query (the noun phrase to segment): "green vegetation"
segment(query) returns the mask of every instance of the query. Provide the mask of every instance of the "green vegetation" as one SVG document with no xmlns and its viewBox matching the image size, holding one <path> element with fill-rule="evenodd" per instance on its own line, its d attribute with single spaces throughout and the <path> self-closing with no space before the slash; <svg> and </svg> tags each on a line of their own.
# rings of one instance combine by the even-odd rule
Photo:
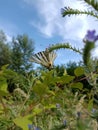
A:
<svg viewBox="0 0 98 130">
<path fill-rule="evenodd" d="M 23 73 L 27 72 L 31 69 L 33 69 L 31 62 L 29 62 L 29 58 L 33 55 L 34 48 L 34 44 L 32 40 L 28 38 L 28 36 L 24 34 L 25 35 L 19 35 L 15 38 L 13 38 L 12 43 L 12 58 L 11 56 L 12 60 L 11 69 L 19 73 Z"/>
<path fill-rule="evenodd" d="M 19 35 L 15 38 L 12 39 L 11 46 L 7 43 L 5 34 L 1 30 L 0 35 L 0 94 L 0 129 L 3 130 L 97 130 L 98 128 L 98 59 L 92 59 L 91 52 L 94 47 L 95 49 L 95 44 L 98 39 L 98 35 L 95 34 L 95 30 L 89 30 L 83 40 L 85 44 L 82 50 L 76 48 L 67 43 L 61 44 L 56 44 L 48 48 L 48 51 L 44 51 L 34 55 L 33 54 L 34 46 L 33 41 L 26 35 Z M 76 63 L 77 62 L 72 63 L 70 62 L 66 65 L 57 66 L 53 66 L 54 57 L 56 56 L 53 51 L 57 50 L 62 48 L 65 49 L 69 49 L 76 52 L 83 57 L 83 61 Z M 67 15 L 80 14 L 87 14 L 98 18 L 97 14 L 93 11 L 80 11 L 65 7 L 62 11 L 63 18 Z M 92 7 L 96 11 L 98 10 L 97 7 L 98 3 L 93 0 L 88 1 L 84 0 L 84 2 Z M 39 63 L 44 66 L 35 69 L 34 71 L 33 67 L 32 62 L 29 61 L 32 56 L 33 55 L 33 63 L 34 62 Z M 47 55 L 43 55 L 46 53 L 47 52 Z"/>
</svg>

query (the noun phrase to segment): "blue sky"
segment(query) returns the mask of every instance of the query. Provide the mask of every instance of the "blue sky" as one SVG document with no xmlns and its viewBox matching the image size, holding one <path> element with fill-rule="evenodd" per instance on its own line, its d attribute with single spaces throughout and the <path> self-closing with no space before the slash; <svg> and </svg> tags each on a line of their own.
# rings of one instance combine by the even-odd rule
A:
<svg viewBox="0 0 98 130">
<path fill-rule="evenodd" d="M 60 10 L 62 8 L 65 6 L 69 6 L 73 8 L 81 9 L 82 10 L 87 9 L 87 7 L 84 3 L 79 1 L 80 0 L 74 0 L 74 4 L 72 0 L 0 0 L 0 29 L 2 29 L 6 34 L 9 41 L 10 41 L 12 36 L 16 36 L 18 34 L 28 34 L 28 36 L 34 40 L 35 44 L 35 53 L 43 50 L 47 47 L 48 47 L 52 44 L 61 43 L 65 43 L 69 42 L 71 45 L 81 49 L 81 47 L 82 49 L 84 44 L 83 44 L 82 40 L 86 33 L 86 32 L 89 28 L 91 30 L 95 28 L 98 34 L 98 22 L 94 18 L 83 15 L 84 16 L 77 16 L 67 17 L 62 18 Z M 64 64 L 70 61 L 78 61 L 82 58 L 81 57 L 80 55 L 68 50 L 61 50 L 57 51 L 57 58 L 55 62 L 55 64 Z M 93 52 L 98 55 L 98 49 Z"/>
</svg>

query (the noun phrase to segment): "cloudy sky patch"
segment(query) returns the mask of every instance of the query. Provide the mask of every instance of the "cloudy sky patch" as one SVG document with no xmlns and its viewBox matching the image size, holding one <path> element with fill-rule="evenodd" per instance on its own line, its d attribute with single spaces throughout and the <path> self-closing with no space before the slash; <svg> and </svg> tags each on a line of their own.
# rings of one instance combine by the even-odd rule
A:
<svg viewBox="0 0 98 130">
<path fill-rule="evenodd" d="M 92 22 L 90 18 L 85 15 L 82 15 L 63 18 L 61 15 L 61 8 L 64 8 L 64 6 L 70 6 L 72 8 L 82 10 L 87 10 L 87 5 L 83 3 L 83 1 L 74 0 L 74 3 L 73 0 L 61 0 L 59 1 L 55 0 L 49 1 L 51 0 L 38 0 L 35 2 L 32 0 L 24 0 L 26 3 L 32 7 L 35 7 L 37 11 L 38 17 L 39 15 L 39 21 L 34 21 L 34 20 L 31 22 L 32 26 L 36 27 L 40 32 L 44 34 L 44 36 L 49 37 L 49 38 L 55 36 L 53 35 L 58 35 L 62 37 L 62 39 L 79 39 L 83 38 L 87 30 L 91 28 L 92 29 L 96 28 L 96 27 L 98 24 L 94 26 L 92 26 L 94 22 L 96 23 L 97 22 L 93 20 Z"/>
<path fill-rule="evenodd" d="M 28 34 L 28 36 L 34 40 L 35 44 L 35 52 L 39 52 L 40 51 L 45 50 L 45 48 L 52 44 L 61 43 L 69 43 L 74 47 L 79 48 L 83 48 L 84 44 L 82 41 L 88 29 L 91 30 L 95 29 L 98 34 L 98 24 L 97 19 L 89 16 L 84 15 L 80 15 L 76 16 L 75 15 L 68 17 L 69 16 L 63 17 L 62 18 L 61 12 L 61 8 L 64 8 L 65 6 L 70 7 L 76 9 L 83 10 L 92 9 L 86 5 L 82 0 L 35 0 L 11 0 L 7 1 L 5 0 L 1 0 L 0 3 L 0 10 L 1 8 L 0 15 L 0 28 L 4 30 L 4 31 L 7 35 L 8 39 L 10 40 L 12 35 L 16 36 L 18 34 Z M 68 61 L 68 60 L 72 60 L 74 59 L 76 61 L 81 59 L 81 58 L 77 53 L 76 55 L 71 51 L 68 52 L 67 50 L 60 50 L 62 51 L 57 51 L 58 55 L 56 62 L 61 63 L 64 61 L 64 63 Z M 98 55 L 96 48 L 94 54 Z M 63 55 L 67 55 L 66 59 Z"/>
</svg>

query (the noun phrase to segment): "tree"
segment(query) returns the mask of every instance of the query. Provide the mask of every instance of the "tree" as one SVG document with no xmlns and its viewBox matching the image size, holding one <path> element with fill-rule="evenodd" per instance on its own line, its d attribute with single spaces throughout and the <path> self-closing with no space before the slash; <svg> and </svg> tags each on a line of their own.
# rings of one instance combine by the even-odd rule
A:
<svg viewBox="0 0 98 130">
<path fill-rule="evenodd" d="M 4 30 L 0 30 L 0 42 L 5 42 L 6 40 L 6 36 L 4 32 L 2 31 Z"/>
<path fill-rule="evenodd" d="M 75 62 L 69 62 L 68 64 L 67 62 L 66 68 L 67 72 L 69 75 L 73 75 L 74 77 L 74 70 L 78 67 L 80 66 Z"/>
<path fill-rule="evenodd" d="M 27 35 L 23 34 L 24 35 L 19 35 L 15 38 L 13 38 L 12 43 L 12 63 L 11 68 L 15 71 L 21 73 L 23 73 L 30 70 L 33 67 L 31 62 L 29 62 L 29 60 L 33 53 L 34 49 L 34 42 L 30 39 L 29 39 Z"/>
<path fill-rule="evenodd" d="M 9 46 L 6 42 L 6 36 L 2 30 L 0 32 L 0 69 L 1 67 L 2 66 L 7 64 L 11 64 L 11 50 Z"/>
</svg>

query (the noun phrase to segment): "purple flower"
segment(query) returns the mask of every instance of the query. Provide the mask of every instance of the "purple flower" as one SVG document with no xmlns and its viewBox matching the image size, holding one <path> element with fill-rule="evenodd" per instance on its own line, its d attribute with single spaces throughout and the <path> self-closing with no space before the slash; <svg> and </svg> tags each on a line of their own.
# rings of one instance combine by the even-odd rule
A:
<svg viewBox="0 0 98 130">
<path fill-rule="evenodd" d="M 34 127 L 34 130 L 42 130 L 38 127 Z"/>
<path fill-rule="evenodd" d="M 64 127 L 65 126 L 66 126 L 67 123 L 65 119 L 63 122 Z"/>
<path fill-rule="evenodd" d="M 31 124 L 28 124 L 28 126 L 29 130 L 42 130 L 40 128 Z"/>
<path fill-rule="evenodd" d="M 98 39 L 98 35 L 95 35 L 96 31 L 94 30 L 88 30 L 87 34 L 85 36 L 83 41 L 86 43 L 87 41 L 92 42 L 96 42 Z"/>
<path fill-rule="evenodd" d="M 92 110 L 92 113 L 95 113 L 96 111 L 96 109 L 94 107 Z"/>
<path fill-rule="evenodd" d="M 60 108 L 60 104 L 58 102 L 56 105 L 56 108 Z"/>
<path fill-rule="evenodd" d="M 32 124 L 28 124 L 28 129 L 31 130 L 32 130 L 33 126 Z"/>
</svg>

